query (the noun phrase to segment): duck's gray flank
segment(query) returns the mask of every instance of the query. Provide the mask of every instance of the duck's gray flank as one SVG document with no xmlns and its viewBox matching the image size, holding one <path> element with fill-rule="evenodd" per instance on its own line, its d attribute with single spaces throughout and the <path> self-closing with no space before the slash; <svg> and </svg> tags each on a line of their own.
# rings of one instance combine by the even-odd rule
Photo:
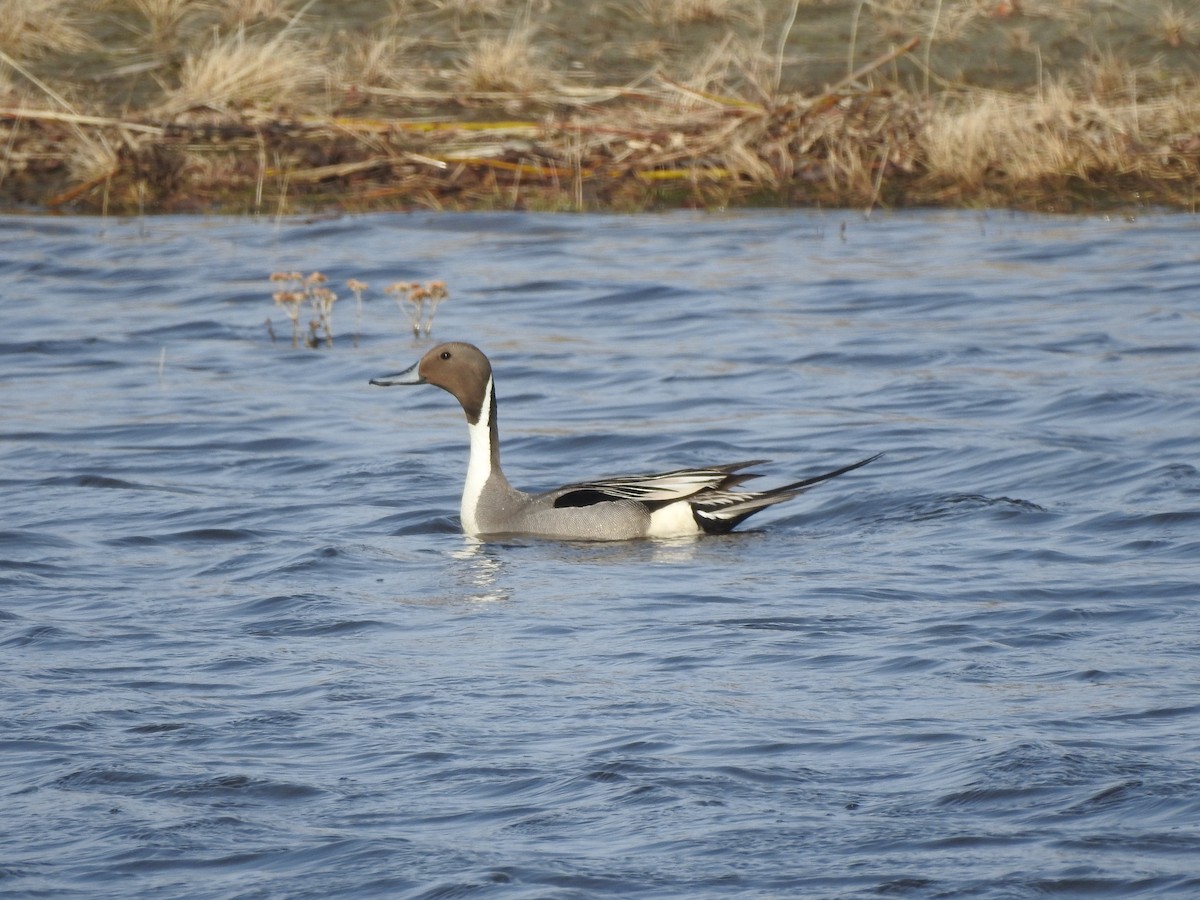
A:
<svg viewBox="0 0 1200 900">
<path fill-rule="evenodd" d="M 469 343 L 451 342 L 433 347 L 414 365 L 400 373 L 370 380 L 378 386 L 433 384 L 456 396 L 467 418 L 470 440 L 468 467 L 460 511 L 463 531 L 472 536 L 523 534 L 559 539 L 616 540 L 728 532 L 756 512 L 799 495 L 813 485 L 845 474 L 878 459 L 881 453 L 838 469 L 761 492 L 741 490 L 740 485 L 758 475 L 743 470 L 764 460 L 757 460 L 646 475 L 624 476 L 571 484 L 535 495 L 512 488 L 501 470 L 495 386 L 491 364 L 482 351 Z"/>
</svg>

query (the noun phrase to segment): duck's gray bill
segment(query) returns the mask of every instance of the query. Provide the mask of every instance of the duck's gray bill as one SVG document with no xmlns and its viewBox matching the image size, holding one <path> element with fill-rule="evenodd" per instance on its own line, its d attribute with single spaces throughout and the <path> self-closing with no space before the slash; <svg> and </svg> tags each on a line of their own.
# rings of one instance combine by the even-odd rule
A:
<svg viewBox="0 0 1200 900">
<path fill-rule="evenodd" d="M 371 379 L 369 384 L 379 386 L 408 385 L 424 384 L 426 379 L 419 374 L 419 362 L 400 372 L 395 374 L 383 376 L 379 378 Z"/>
</svg>

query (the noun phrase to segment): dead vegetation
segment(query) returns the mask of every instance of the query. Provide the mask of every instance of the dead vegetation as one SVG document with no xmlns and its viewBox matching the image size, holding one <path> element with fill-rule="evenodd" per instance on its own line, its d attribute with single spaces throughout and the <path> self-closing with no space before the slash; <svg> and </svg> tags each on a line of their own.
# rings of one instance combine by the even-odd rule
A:
<svg viewBox="0 0 1200 900">
<path fill-rule="evenodd" d="M 8 0 L 3 8 L 4 26 L 0 31 L 0 51 L 9 59 L 34 59 L 50 55 L 79 53 L 92 49 L 94 44 L 86 29 L 86 12 L 76 0 Z"/>
<path fill-rule="evenodd" d="M 668 205 L 799 204 L 1004 206 L 1061 210 L 1150 203 L 1194 210 L 1200 175 L 1200 76 L 1195 69 L 1196 18 L 1176 3 L 1162 3 L 1154 16 L 1138 18 L 1132 42 L 1153 52 L 1132 58 L 1090 39 L 1086 28 L 1121 8 L 1104 0 L 977 0 L 953 4 L 932 0 L 627 0 L 581 8 L 561 0 L 380 0 L 370 22 L 338 20 L 339 4 L 292 0 L 9 0 L 18 40 L 0 40 L 0 204 L 8 208 L 50 208 L 92 212 L 217 211 L 280 214 L 312 209 L 447 208 L 638 209 Z M 1023 87 L 972 83 L 962 62 L 979 42 L 1004 47 L 995 64 L 1026 66 Z M 1069 70 L 1050 59 L 1050 38 L 1082 47 Z M 624 27 L 625 42 L 600 39 Z"/>
</svg>

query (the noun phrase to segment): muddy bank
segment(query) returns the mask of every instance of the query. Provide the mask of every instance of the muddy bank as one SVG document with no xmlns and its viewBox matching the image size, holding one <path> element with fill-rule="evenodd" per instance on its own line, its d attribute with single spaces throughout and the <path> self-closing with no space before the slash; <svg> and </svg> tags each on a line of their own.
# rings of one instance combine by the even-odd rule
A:
<svg viewBox="0 0 1200 900">
<path fill-rule="evenodd" d="M 643 209 L 685 205 L 996 206 L 1059 211 L 1153 205 L 1195 210 L 1200 179 L 1200 76 L 1195 72 L 1200 23 L 1165 3 L 1156 16 L 1129 17 L 1107 2 L 1005 2 L 773 3 L 697 0 L 588 5 L 482 0 L 294 4 L 278 0 L 233 0 L 205 5 L 168 0 L 102 3 L 29 3 L 25 40 L 0 44 L 0 207 L 114 214 L 165 212 L 283 213 L 413 208 Z M 52 36 L 48 15 L 65 28 L 57 46 L 36 47 L 29 35 Z"/>
</svg>

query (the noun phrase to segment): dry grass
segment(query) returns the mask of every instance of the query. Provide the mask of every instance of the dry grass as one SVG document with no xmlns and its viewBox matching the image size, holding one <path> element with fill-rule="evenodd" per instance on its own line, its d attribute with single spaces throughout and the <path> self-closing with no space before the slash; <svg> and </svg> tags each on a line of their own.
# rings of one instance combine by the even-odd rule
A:
<svg viewBox="0 0 1200 900">
<path fill-rule="evenodd" d="M 1047 176 L 1078 171 L 1085 163 L 1079 154 L 1084 144 L 1070 139 L 1074 129 L 1066 128 L 1075 108 L 1065 87 L 1057 86 L 1047 92 L 1047 99 L 1032 103 L 1008 96 L 992 93 L 947 97 L 930 116 L 921 138 L 928 170 L 936 178 L 945 182 L 977 187 L 1003 179 L 1019 183 L 1035 182 Z"/>
<path fill-rule="evenodd" d="M 119 155 L 114 146 L 106 140 L 94 139 L 72 142 L 66 162 L 73 178 L 82 183 L 98 183 L 117 173 L 119 169 Z"/>
<path fill-rule="evenodd" d="M 450 14 L 458 18 L 474 17 L 485 18 L 499 18 L 503 16 L 509 7 L 513 5 L 511 0 L 430 0 L 431 4 L 440 11 Z"/>
<path fill-rule="evenodd" d="M 925 167 L 931 178 L 966 194 L 1008 194 L 1033 189 L 1042 184 L 1072 180 L 1082 183 L 1120 182 L 1124 177 L 1173 178 L 1173 173 L 1200 172 L 1200 138 L 1200 88 L 1195 87 L 1145 104 L 1107 101 L 1060 83 L 1050 86 L 1039 99 L 1033 101 L 992 92 L 977 92 L 944 98 L 930 117 L 920 137 Z"/>
<path fill-rule="evenodd" d="M 1080 68 L 1079 81 L 1084 92 L 1091 97 L 1111 102 L 1128 102 L 1137 98 L 1145 86 L 1151 86 L 1160 80 L 1152 65 L 1135 65 L 1109 51 L 1100 51 L 1084 60 Z"/>
<path fill-rule="evenodd" d="M 130 4 L 137 15 L 144 29 L 143 35 L 156 49 L 161 51 L 170 49 L 180 38 L 185 20 L 206 9 L 205 4 L 198 4 L 190 0 L 130 0 Z"/>
<path fill-rule="evenodd" d="M 518 97 L 549 89 L 559 81 L 556 75 L 543 61 L 545 51 L 535 43 L 536 28 L 530 25 L 527 18 L 522 17 L 502 36 L 486 36 L 468 48 L 459 63 L 453 81 L 456 88 L 469 94 L 510 94 Z"/>
<path fill-rule="evenodd" d="M 1151 34 L 1171 47 L 1176 48 L 1193 45 L 1200 42 L 1200 14 L 1181 8 L 1171 1 L 1160 5 L 1154 18 L 1154 27 Z"/>
<path fill-rule="evenodd" d="M 215 35 L 210 44 L 199 52 L 187 56 L 181 65 L 178 85 L 169 95 L 159 111 L 166 116 L 200 107 L 224 112 L 240 106 L 259 105 L 269 109 L 284 108 L 307 96 L 313 87 L 324 83 L 326 75 L 324 63 L 311 46 L 288 36 L 286 30 L 269 39 L 250 38 L 242 27 L 226 35 Z"/>
<path fill-rule="evenodd" d="M 95 44 L 86 30 L 87 16 L 76 0 L 5 0 L 0 12 L 4 24 L 0 29 L 0 51 L 16 60 L 29 60 L 52 54 L 74 54 L 90 50 Z"/>
<path fill-rule="evenodd" d="M 871 206 L 902 203 L 993 204 L 1038 207 L 1134 195 L 1194 209 L 1200 167 L 1200 65 L 1181 69 L 1200 27 L 1186 3 L 1163 2 L 1135 21 L 1130 44 L 1119 47 L 1086 31 L 1096 19 L 1130 21 L 1125 5 L 1109 0 L 612 0 L 581 10 L 562 0 L 377 0 L 371 21 L 337 19 L 363 4 L 283 0 L 3 0 L 11 24 L 0 42 L 0 190 L 5 201 L 91 209 L 291 209 L 333 203 L 359 209 L 416 205 L 435 207 L 641 208 L 658 204 L 726 205 L 748 200 Z M 1019 90 L 982 90 L 962 75 L 971 48 L 1010 48 L 1037 71 Z M 1063 44 L 1092 50 L 1067 68 L 1036 55 Z M 76 77 L 75 52 L 97 34 L 89 75 Z M 796 88 L 820 53 L 832 59 L 832 73 Z M 813 50 L 814 22 L 849 42 Z M 506 121 L 521 109 L 537 109 L 537 121 Z M 604 63 L 629 66 L 619 78 Z M 10 34 L 25 35 L 10 54 Z M 1154 54 L 1127 51 L 1154 43 Z"/>
<path fill-rule="evenodd" d="M 763 6 L 750 0 L 637 0 L 634 8 L 639 16 L 652 25 L 675 27 L 699 23 L 710 24 L 731 24 L 737 22 L 750 22 L 762 17 Z"/>
<path fill-rule="evenodd" d="M 384 87 L 393 88 L 413 85 L 421 81 L 421 76 L 415 64 L 410 58 L 415 43 L 412 39 L 394 35 L 353 41 L 337 41 L 345 46 L 334 58 L 330 68 L 332 81 L 343 90 L 356 90 L 363 87 Z"/>
<path fill-rule="evenodd" d="M 235 28 L 273 21 L 282 22 L 290 21 L 297 14 L 298 6 L 297 0 L 211 0 L 223 26 L 227 28 Z"/>
<path fill-rule="evenodd" d="M 763 61 L 759 48 L 737 39 L 730 32 L 724 38 L 707 49 L 694 60 L 680 79 L 681 83 L 697 93 L 693 97 L 681 96 L 679 101 L 692 105 L 713 101 L 705 99 L 705 94 L 724 95 L 730 93 L 731 88 L 746 78 L 746 72 L 759 72 Z"/>
</svg>

